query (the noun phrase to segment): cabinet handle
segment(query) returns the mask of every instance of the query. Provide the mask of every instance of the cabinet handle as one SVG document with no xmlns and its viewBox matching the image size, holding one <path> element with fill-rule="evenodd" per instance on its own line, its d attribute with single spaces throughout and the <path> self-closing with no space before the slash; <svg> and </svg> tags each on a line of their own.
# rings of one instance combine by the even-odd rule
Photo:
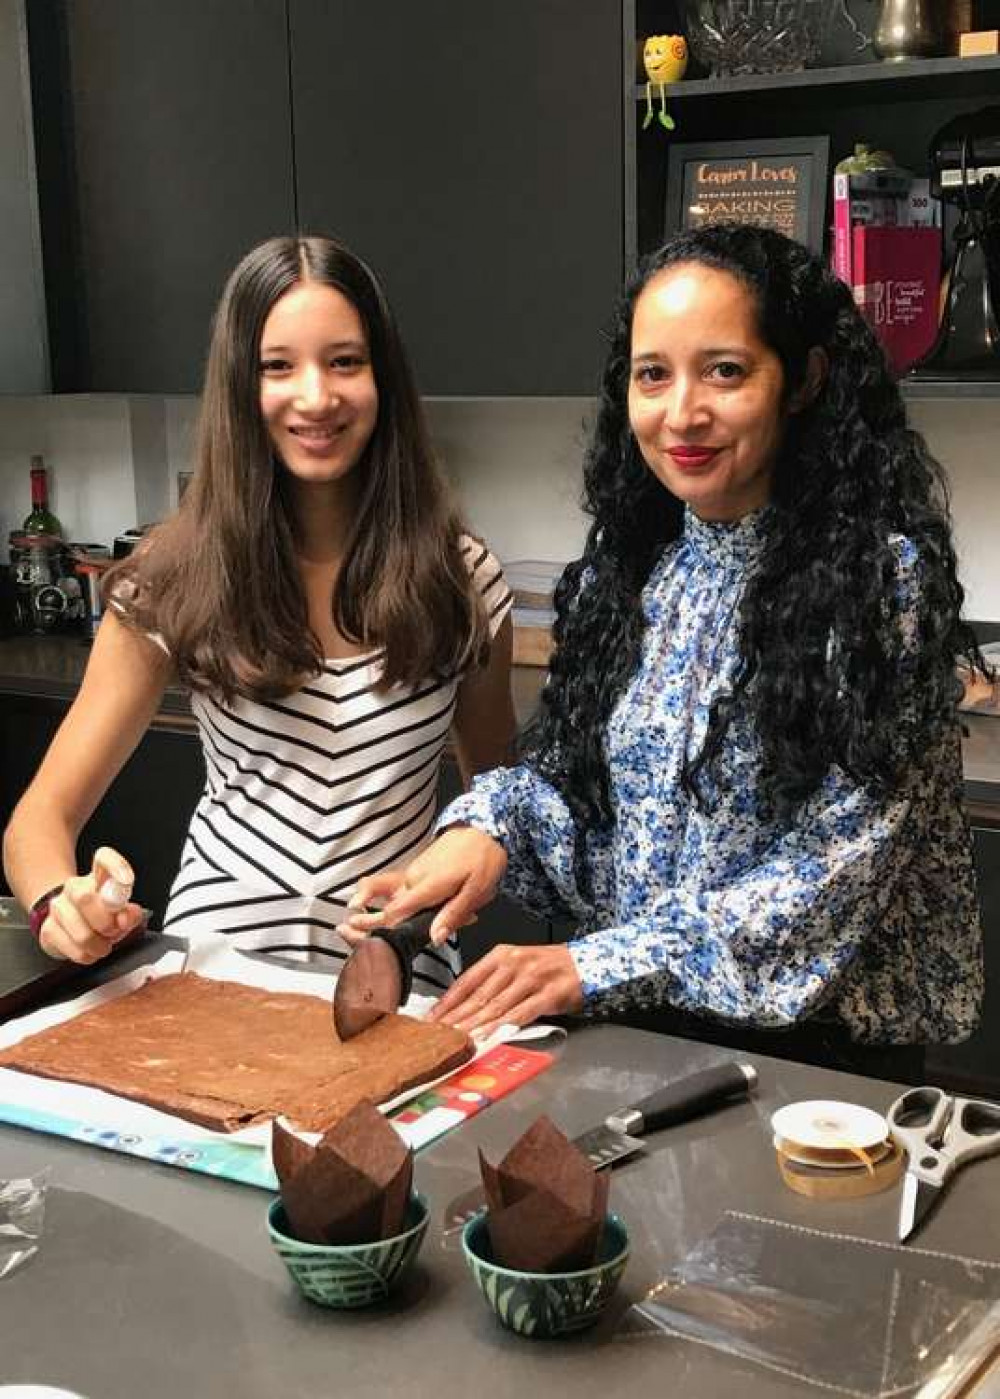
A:
<svg viewBox="0 0 1000 1399">
<path fill-rule="evenodd" d="M 160 711 L 152 720 L 149 726 L 150 730 L 161 732 L 171 732 L 179 734 L 197 733 L 197 722 L 193 715 L 165 713 Z"/>
</svg>

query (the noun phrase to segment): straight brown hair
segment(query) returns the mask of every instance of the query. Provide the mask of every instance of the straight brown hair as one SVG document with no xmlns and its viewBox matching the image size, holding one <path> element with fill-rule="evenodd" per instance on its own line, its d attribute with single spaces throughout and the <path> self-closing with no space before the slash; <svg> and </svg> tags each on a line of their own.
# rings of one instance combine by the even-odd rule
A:
<svg viewBox="0 0 1000 1399">
<path fill-rule="evenodd" d="M 276 300 L 307 280 L 333 287 L 355 306 L 367 335 L 379 400 L 376 425 L 362 458 L 352 470 L 360 474 L 357 511 L 332 599 L 333 620 L 343 636 L 361 647 L 384 650 L 383 687 L 457 673 L 484 658 L 489 642 L 487 619 L 462 554 L 463 527 L 434 458 L 413 374 L 387 299 L 374 273 L 342 244 L 324 236 L 272 239 L 252 250 L 233 271 L 214 317 L 199 423 L 194 477 L 177 510 L 106 576 L 105 596 L 129 625 L 163 638 L 180 680 L 194 689 L 266 700 L 288 694 L 322 669 L 321 647 L 310 627 L 297 561 L 287 473 L 275 456 L 260 408 L 260 345 L 264 324 Z"/>
</svg>

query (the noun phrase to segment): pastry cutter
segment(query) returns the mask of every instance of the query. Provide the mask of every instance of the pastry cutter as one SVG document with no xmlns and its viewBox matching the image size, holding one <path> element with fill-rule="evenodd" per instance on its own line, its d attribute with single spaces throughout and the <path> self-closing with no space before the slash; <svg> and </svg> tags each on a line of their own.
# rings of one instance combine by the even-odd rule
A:
<svg viewBox="0 0 1000 1399">
<path fill-rule="evenodd" d="M 396 1012 L 409 996 L 413 978 L 412 967 L 415 956 L 430 945 L 430 928 L 439 908 L 422 911 L 394 928 L 375 931 L 359 944 L 344 963 L 337 979 L 333 1001 L 333 1016 L 336 1033 L 341 1041 L 350 1040 L 388 1014 Z"/>
<path fill-rule="evenodd" d="M 602 1169 L 632 1157 L 645 1149 L 644 1135 L 694 1118 L 728 1101 L 749 1096 L 756 1088 L 758 1076 L 754 1067 L 747 1063 L 730 1061 L 667 1083 L 637 1103 L 612 1113 L 599 1124 L 573 1139 L 573 1143 L 590 1161 L 596 1169 Z M 480 1186 L 467 1191 L 450 1203 L 445 1212 L 445 1233 L 454 1231 L 485 1206 L 485 1194 Z"/>
</svg>

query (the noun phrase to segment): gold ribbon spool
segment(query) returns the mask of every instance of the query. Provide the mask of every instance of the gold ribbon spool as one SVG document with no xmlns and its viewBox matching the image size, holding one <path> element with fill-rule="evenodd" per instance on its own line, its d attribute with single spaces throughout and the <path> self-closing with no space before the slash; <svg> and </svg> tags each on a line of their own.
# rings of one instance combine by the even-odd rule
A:
<svg viewBox="0 0 1000 1399">
<path fill-rule="evenodd" d="M 780 1173 L 786 1185 L 798 1193 L 813 1199 L 856 1199 L 877 1193 L 888 1188 L 899 1180 L 905 1165 L 905 1154 L 895 1143 L 887 1142 L 885 1153 L 875 1160 L 853 1166 L 807 1163 L 788 1156 L 780 1147 L 775 1150 Z"/>
<path fill-rule="evenodd" d="M 813 1199 L 854 1199 L 880 1192 L 899 1180 L 905 1165 L 905 1153 L 892 1141 L 884 1117 L 858 1105 L 823 1100 L 791 1104 L 775 1113 L 772 1119 L 777 1163 L 784 1182 L 794 1191 Z"/>
</svg>

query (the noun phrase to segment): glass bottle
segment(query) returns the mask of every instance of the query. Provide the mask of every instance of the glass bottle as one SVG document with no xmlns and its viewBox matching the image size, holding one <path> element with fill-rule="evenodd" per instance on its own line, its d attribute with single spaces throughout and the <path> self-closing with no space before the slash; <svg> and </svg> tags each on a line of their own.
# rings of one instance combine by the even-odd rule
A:
<svg viewBox="0 0 1000 1399">
<path fill-rule="evenodd" d="M 31 496 L 32 510 L 23 522 L 23 533 L 29 534 L 53 536 L 62 538 L 62 524 L 49 508 L 46 469 L 41 455 L 31 456 Z"/>
</svg>

